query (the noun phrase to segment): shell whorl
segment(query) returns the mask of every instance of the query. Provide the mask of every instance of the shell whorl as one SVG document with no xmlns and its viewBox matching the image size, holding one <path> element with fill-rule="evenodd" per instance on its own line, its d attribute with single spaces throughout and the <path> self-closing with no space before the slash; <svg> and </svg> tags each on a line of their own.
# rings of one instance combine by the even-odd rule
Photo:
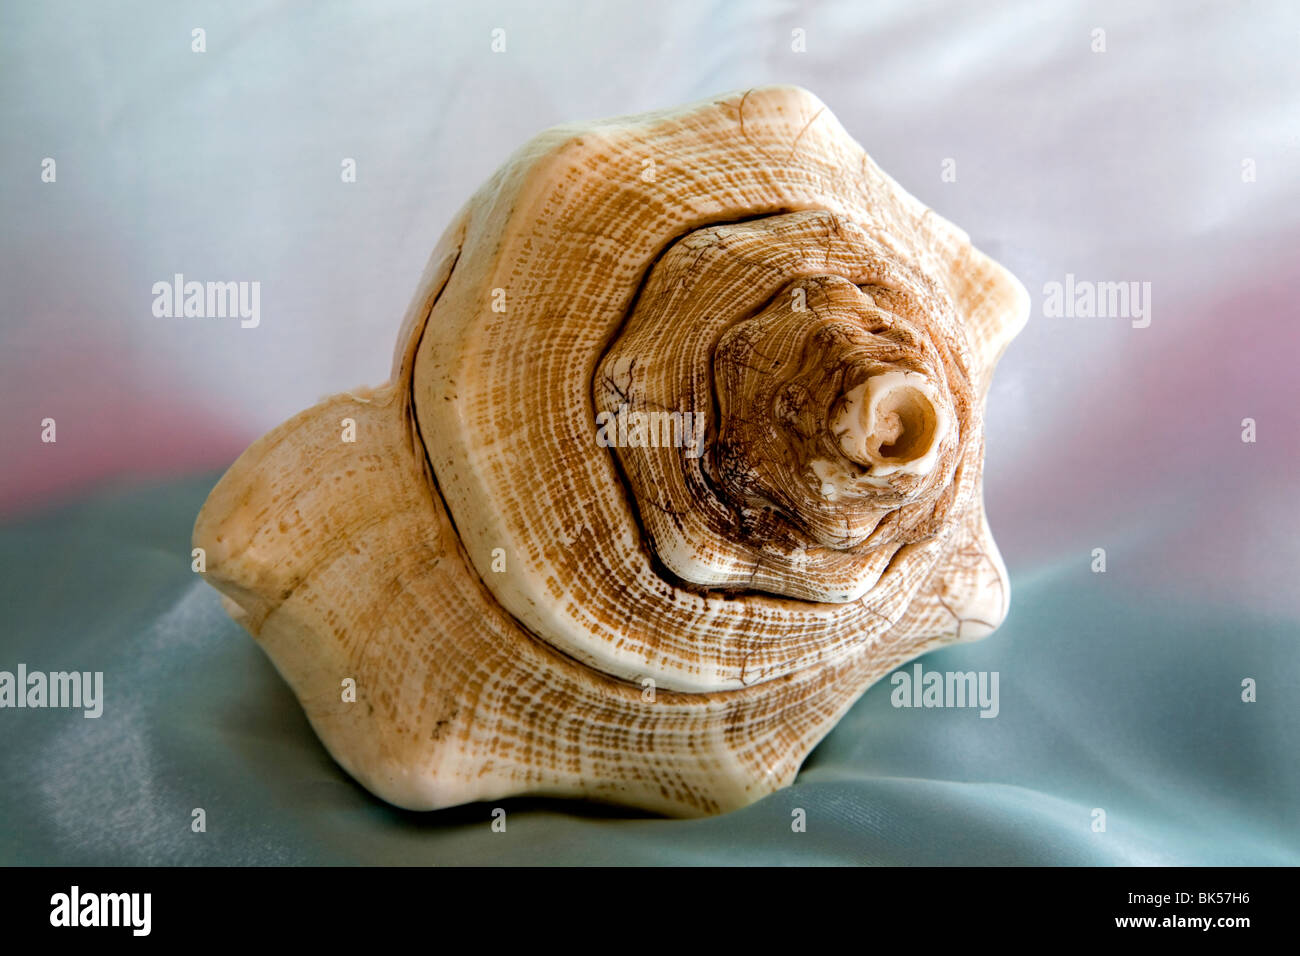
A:
<svg viewBox="0 0 1300 956">
<path fill-rule="evenodd" d="M 858 228 L 820 210 L 695 231 L 671 248 L 654 269 L 630 322 L 597 371 L 596 406 L 646 411 L 672 409 L 710 424 L 699 456 L 669 448 L 631 448 L 618 450 L 652 546 L 666 567 L 682 581 L 709 588 L 767 592 L 808 602 L 848 602 L 863 599 L 901 548 L 941 533 L 956 492 L 947 492 L 963 451 L 978 452 L 980 431 L 965 373 L 941 334 L 957 327 L 942 300 L 873 284 L 884 270 L 870 262 L 871 246 Z"/>
<path fill-rule="evenodd" d="M 375 792 L 402 806 L 429 808 L 523 792 L 594 796 L 677 814 L 720 812 L 788 784 L 805 755 L 874 679 L 932 645 L 989 633 L 1007 612 L 1008 582 L 982 512 L 983 401 L 996 360 L 1024 321 L 1028 300 L 1018 282 L 882 173 L 811 93 L 779 86 L 658 113 L 546 132 L 523 148 L 476 194 L 441 241 L 405 321 L 391 384 L 367 396 L 336 396 L 255 443 L 215 489 L 195 527 L 195 543 L 208 549 L 208 577 L 273 658 L 336 759 Z M 344 414 L 358 421 L 358 446 L 340 446 L 334 430 Z M 336 700 L 339 678 L 354 677 L 365 707 Z"/>
<path fill-rule="evenodd" d="M 463 249 L 478 268 L 454 273 L 430 318 L 415 368 L 416 411 L 438 480 L 479 572 L 503 606 L 541 639 L 606 674 L 688 692 L 734 689 L 843 659 L 879 636 L 900 616 L 945 548 L 952 521 L 925 521 L 923 501 L 881 529 L 879 547 L 821 546 L 797 531 L 800 517 L 815 526 L 846 507 L 819 508 L 801 492 L 802 516 L 736 506 L 702 471 L 715 454 L 690 459 L 678 449 L 618 449 L 618 458 L 595 444 L 595 414 L 616 409 L 625 388 L 658 411 L 691 410 L 710 421 L 712 354 L 727 323 L 758 313 L 794 280 L 840 277 L 879 292 L 929 347 L 929 362 L 946 375 L 966 433 L 946 449 L 946 511 L 965 513 L 976 496 L 982 446 L 966 379 L 985 372 L 958 317 L 948 255 L 967 241 L 883 175 L 813 96 L 787 91 L 744 95 L 639 125 L 619 122 L 553 133 L 553 145 L 518 171 L 526 180 L 519 189 L 495 187 L 479 216 L 507 220 L 483 231 L 493 247 Z M 504 548 L 511 574 L 492 576 L 491 555 Z M 854 509 L 849 534 L 870 526 L 869 507 Z M 642 178 L 646 157 L 656 164 L 653 183 Z M 491 311 L 496 289 L 504 292 L 505 311 Z M 501 408 L 510 408 L 512 421 L 502 428 Z M 926 359 L 916 344 L 904 358 Z"/>
</svg>

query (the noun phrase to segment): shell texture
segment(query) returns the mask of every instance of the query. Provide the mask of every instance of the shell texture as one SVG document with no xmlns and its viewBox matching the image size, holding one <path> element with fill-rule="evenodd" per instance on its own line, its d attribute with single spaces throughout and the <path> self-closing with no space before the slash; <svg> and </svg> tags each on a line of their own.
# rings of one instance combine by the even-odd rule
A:
<svg viewBox="0 0 1300 956">
<path fill-rule="evenodd" d="M 589 797 L 682 816 L 727 812 L 790 783 L 806 755 L 875 679 L 933 646 L 988 635 L 1007 614 L 1010 587 L 982 505 L 983 405 L 995 364 L 1028 315 L 1028 297 L 1017 280 L 877 168 L 814 95 L 794 87 L 771 87 L 641 116 L 549 130 L 520 149 L 471 199 L 437 245 L 400 334 L 390 383 L 324 400 L 253 443 L 216 486 L 198 518 L 193 540 L 206 551 L 206 576 L 284 676 L 335 760 L 372 792 L 403 808 L 430 809 L 521 794 Z"/>
</svg>

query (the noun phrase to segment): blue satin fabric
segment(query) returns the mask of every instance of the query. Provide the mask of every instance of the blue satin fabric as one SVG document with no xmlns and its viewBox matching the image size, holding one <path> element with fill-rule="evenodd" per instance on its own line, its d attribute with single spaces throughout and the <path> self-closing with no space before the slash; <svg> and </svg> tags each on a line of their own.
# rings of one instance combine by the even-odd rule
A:
<svg viewBox="0 0 1300 956">
<path fill-rule="evenodd" d="M 509 799 L 506 832 L 493 832 L 488 804 L 423 814 L 394 810 L 356 785 L 330 760 L 272 665 L 189 569 L 189 530 L 213 476 L 99 496 L 5 528 L 0 534 L 6 626 L 0 639 L 0 670 L 103 670 L 106 705 L 98 720 L 62 709 L 1 711 L 0 863 L 58 864 L 1300 864 L 1299 668 L 1292 623 L 1193 604 L 1146 606 L 1120 602 L 1084 562 L 1012 570 L 1012 615 L 992 638 L 926 655 L 925 670 L 999 672 L 999 714 L 988 720 L 973 709 L 895 708 L 888 679 L 873 686 L 808 760 L 794 786 L 741 811 L 710 819 L 677 822 L 579 802 Z M 1258 681 L 1258 701 L 1242 702 L 1244 677 Z M 206 811 L 206 833 L 191 832 L 192 810 Z M 791 828 L 799 808 L 807 819 L 804 833 Z M 1097 808 L 1105 812 L 1105 832 L 1094 830 Z"/>
</svg>

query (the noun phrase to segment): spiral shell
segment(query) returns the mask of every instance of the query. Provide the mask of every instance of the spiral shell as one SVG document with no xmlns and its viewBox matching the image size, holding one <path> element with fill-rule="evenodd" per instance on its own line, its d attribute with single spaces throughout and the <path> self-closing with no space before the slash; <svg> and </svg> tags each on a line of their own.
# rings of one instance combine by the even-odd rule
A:
<svg viewBox="0 0 1300 956">
<path fill-rule="evenodd" d="M 717 814 L 789 784 L 806 755 L 872 681 L 934 645 L 989 634 L 1006 614 L 1010 588 L 982 508 L 983 404 L 995 363 L 1028 314 L 1027 294 L 1014 278 L 880 171 L 816 98 L 801 89 L 777 86 L 632 118 L 548 130 L 526 145 L 478 191 L 439 242 L 403 326 L 390 384 L 334 397 L 292 419 L 252 445 L 216 486 L 195 525 L 195 545 L 206 549 L 206 576 L 276 664 L 336 760 L 371 791 L 402 807 L 429 809 L 523 793 L 593 797 L 677 815 Z M 340 440 L 345 418 L 354 423 L 355 441 Z"/>
</svg>

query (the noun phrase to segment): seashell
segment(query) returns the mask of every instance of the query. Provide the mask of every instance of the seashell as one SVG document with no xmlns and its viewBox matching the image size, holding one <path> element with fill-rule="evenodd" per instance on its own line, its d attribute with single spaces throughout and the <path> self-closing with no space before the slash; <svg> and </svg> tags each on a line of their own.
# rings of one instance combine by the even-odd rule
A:
<svg viewBox="0 0 1300 956">
<path fill-rule="evenodd" d="M 193 543 L 206 550 L 206 577 L 280 670 L 333 758 L 373 793 L 403 808 L 431 809 L 519 794 L 589 797 L 686 817 L 736 809 L 790 783 L 806 755 L 875 679 L 934 646 L 988 635 L 1008 612 L 1009 582 L 982 509 L 983 405 L 995 364 L 1029 313 L 1022 285 L 881 171 L 810 92 L 775 86 L 629 118 L 551 129 L 522 147 L 473 197 L 438 243 L 401 329 L 390 383 L 329 398 L 254 442 L 215 487 L 197 519 Z"/>
</svg>

